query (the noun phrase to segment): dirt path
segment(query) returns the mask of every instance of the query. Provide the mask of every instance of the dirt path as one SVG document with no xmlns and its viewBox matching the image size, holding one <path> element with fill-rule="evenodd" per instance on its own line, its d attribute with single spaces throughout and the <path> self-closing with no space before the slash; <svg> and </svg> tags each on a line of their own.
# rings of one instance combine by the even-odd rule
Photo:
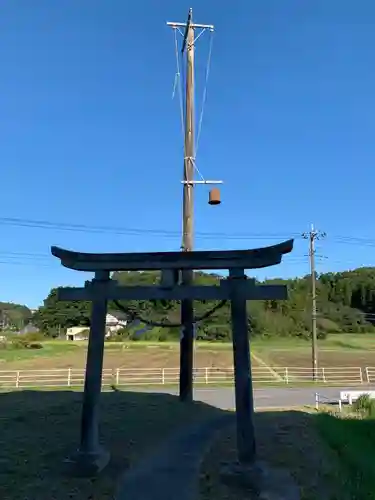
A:
<svg viewBox="0 0 375 500">
<path fill-rule="evenodd" d="M 126 471 L 122 479 L 115 500 L 197 500 L 199 493 L 199 473 L 202 456 L 217 431 L 231 422 L 233 416 L 229 414 L 196 426 L 188 431 L 178 432 L 150 457 L 133 469 Z"/>
</svg>

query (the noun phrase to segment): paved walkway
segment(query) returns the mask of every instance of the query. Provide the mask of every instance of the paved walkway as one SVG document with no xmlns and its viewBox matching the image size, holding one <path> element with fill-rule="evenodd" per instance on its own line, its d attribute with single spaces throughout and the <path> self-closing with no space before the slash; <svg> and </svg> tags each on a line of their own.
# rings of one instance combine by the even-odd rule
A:
<svg viewBox="0 0 375 500">
<path fill-rule="evenodd" d="M 234 416 L 230 415 L 225 415 L 218 418 L 193 427 L 187 432 L 175 434 L 159 449 L 136 467 L 126 471 L 121 480 L 117 495 L 116 500 L 195 500 L 199 497 L 199 470 L 204 452 L 208 447 L 216 432 L 231 422 Z"/>
</svg>

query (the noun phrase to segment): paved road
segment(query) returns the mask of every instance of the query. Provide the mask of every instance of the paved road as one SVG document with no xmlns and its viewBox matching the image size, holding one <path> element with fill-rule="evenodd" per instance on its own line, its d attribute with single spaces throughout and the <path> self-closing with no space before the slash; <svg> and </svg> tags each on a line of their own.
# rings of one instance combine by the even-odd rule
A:
<svg viewBox="0 0 375 500">
<path fill-rule="evenodd" d="M 337 399 L 339 394 L 340 389 L 334 388 L 267 388 L 254 390 L 254 398 L 255 408 L 276 407 L 284 407 L 310 405 L 315 404 L 315 393 L 317 392 L 323 396 L 330 399 Z M 207 390 L 203 389 L 195 391 L 195 399 L 219 408 L 226 409 L 235 408 L 234 388 L 213 388 Z"/>
<path fill-rule="evenodd" d="M 254 390 L 255 407 L 259 409 L 261 408 L 284 407 L 311 405 L 315 405 L 315 393 L 318 393 L 322 399 L 326 398 L 329 400 L 337 400 L 339 396 L 339 392 L 347 388 L 343 386 L 341 387 L 324 387 L 302 388 L 291 388 L 285 387 L 257 389 Z M 196 389 L 194 392 L 194 399 L 222 409 L 233 409 L 235 406 L 234 389 L 230 387 L 226 388 L 208 388 Z M 156 392 L 167 393 L 177 395 L 177 391 L 172 389 L 170 390 L 161 388 L 151 392 Z M 360 386 L 357 390 L 364 390 Z M 351 386 L 350 390 L 356 390 Z"/>
</svg>

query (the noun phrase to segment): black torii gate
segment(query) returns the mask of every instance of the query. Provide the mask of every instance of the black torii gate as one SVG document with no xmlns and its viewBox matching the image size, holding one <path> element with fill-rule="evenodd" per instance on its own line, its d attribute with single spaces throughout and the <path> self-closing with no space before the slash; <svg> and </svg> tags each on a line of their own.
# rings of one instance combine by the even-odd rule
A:
<svg viewBox="0 0 375 500">
<path fill-rule="evenodd" d="M 231 303 L 231 311 L 234 366 L 238 459 L 241 464 L 250 464 L 254 462 L 256 452 L 253 419 L 254 411 L 246 300 L 285 300 L 287 296 L 286 285 L 256 285 L 254 279 L 248 279 L 245 273 L 245 269 L 257 269 L 279 264 L 283 255 L 293 251 L 293 239 L 273 246 L 248 250 L 173 252 L 139 253 L 109 253 L 99 254 L 75 252 L 55 247 L 51 248 L 52 255 L 60 259 L 63 266 L 74 270 L 95 272 L 95 279 L 86 282 L 84 287 L 59 289 L 58 300 L 83 300 L 92 302 L 91 323 L 87 356 L 81 425 L 81 433 L 80 446 L 77 453 L 68 461 L 75 464 L 80 474 L 92 475 L 105 467 L 109 460 L 110 453 L 100 447 L 98 430 L 99 418 L 99 402 L 101 390 L 107 304 L 109 300 L 181 300 L 185 299 L 202 300 L 222 300 L 229 299 Z M 160 270 L 162 274 L 161 284 L 157 286 L 122 286 L 110 278 L 111 271 L 131 271 Z M 229 279 L 220 279 L 220 286 L 179 285 L 179 276 L 181 271 L 186 269 L 195 270 L 229 270 Z"/>
</svg>

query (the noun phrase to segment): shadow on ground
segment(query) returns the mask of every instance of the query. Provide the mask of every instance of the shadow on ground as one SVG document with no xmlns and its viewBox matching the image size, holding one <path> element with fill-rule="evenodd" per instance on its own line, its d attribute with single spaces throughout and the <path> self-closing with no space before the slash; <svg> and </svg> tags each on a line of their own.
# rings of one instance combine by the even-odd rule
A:
<svg viewBox="0 0 375 500">
<path fill-rule="evenodd" d="M 92 479 L 72 478 L 64 475 L 63 460 L 68 457 L 76 450 L 79 443 L 79 436 L 82 394 L 77 392 L 59 391 L 21 391 L 0 394 L 0 499 L 5 500 L 47 500 L 77 499 L 92 500 L 113 498 L 118 478 L 123 471 L 136 464 L 149 452 L 165 441 L 168 436 L 184 424 L 191 425 L 222 415 L 222 411 L 199 402 L 191 404 L 181 404 L 175 396 L 164 394 L 119 391 L 102 393 L 101 401 L 100 432 L 102 444 L 111 451 L 111 462 L 98 478 Z"/>
<path fill-rule="evenodd" d="M 375 446 L 375 421 L 361 420 L 355 415 L 343 415 L 319 412 L 308 408 L 299 410 L 259 412 L 255 415 L 258 458 L 278 468 L 287 468 L 299 486 L 302 500 L 368 500 L 375 499 L 375 464 L 373 457 Z M 252 498 L 245 489 L 225 485 L 220 477 L 220 471 L 225 464 L 236 460 L 235 427 L 231 426 L 218 434 L 203 462 L 200 482 L 201 500 L 248 500 Z"/>
<path fill-rule="evenodd" d="M 0 394 L 0 499 L 5 500 L 67 500 L 107 500 L 112 499 L 124 471 L 139 464 L 184 425 L 190 428 L 197 424 L 230 414 L 200 402 L 181 404 L 176 397 L 165 393 L 125 392 L 119 391 L 102 393 L 100 434 L 103 445 L 111 452 L 111 463 L 96 479 L 70 478 L 64 472 L 63 461 L 78 447 L 82 393 L 67 391 L 22 391 Z M 275 466 L 288 468 L 301 489 L 301 498 L 305 500 L 364 499 L 375 499 L 375 463 L 372 458 L 375 445 L 375 422 L 350 418 L 340 418 L 306 409 L 299 411 L 265 411 L 256 414 L 256 432 L 259 458 Z M 217 432 L 216 438 L 204 458 L 201 469 L 200 488 L 200 500 L 247 500 L 251 498 L 247 491 L 225 485 L 220 474 L 223 465 L 236 461 L 235 427 L 231 425 Z M 181 497 L 177 490 L 175 498 Z"/>
</svg>

